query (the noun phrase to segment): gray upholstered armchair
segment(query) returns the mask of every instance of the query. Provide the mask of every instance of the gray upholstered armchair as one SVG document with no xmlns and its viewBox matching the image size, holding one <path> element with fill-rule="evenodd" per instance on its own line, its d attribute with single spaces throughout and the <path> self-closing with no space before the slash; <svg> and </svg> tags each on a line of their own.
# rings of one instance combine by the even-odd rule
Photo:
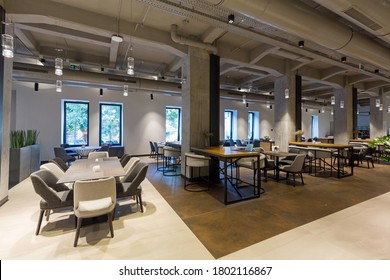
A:
<svg viewBox="0 0 390 280">
<path fill-rule="evenodd" d="M 36 230 L 36 235 L 40 234 L 39 233 L 41 224 L 44 213 L 46 210 L 47 220 L 49 220 L 50 211 L 54 209 L 69 207 L 73 206 L 73 190 L 71 190 L 64 184 L 57 184 L 57 178 L 53 173 L 48 170 L 40 170 L 31 174 L 30 177 L 35 191 L 42 199 L 40 202 L 40 211 L 38 223 Z"/>
<path fill-rule="evenodd" d="M 123 178 L 124 179 L 117 183 L 117 198 L 134 197 L 135 195 L 137 204 L 139 204 L 141 213 L 143 211 L 142 196 L 141 197 L 142 192 L 141 183 L 146 178 L 146 174 L 148 169 L 148 164 L 143 162 L 138 162 L 129 174 Z"/>
</svg>

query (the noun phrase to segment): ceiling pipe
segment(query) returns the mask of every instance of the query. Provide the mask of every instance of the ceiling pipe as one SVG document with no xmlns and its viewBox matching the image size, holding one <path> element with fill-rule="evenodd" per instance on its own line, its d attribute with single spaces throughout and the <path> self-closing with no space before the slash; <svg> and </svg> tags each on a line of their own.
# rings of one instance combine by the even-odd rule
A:
<svg viewBox="0 0 390 280">
<path fill-rule="evenodd" d="M 384 69 L 390 69 L 390 53 L 388 49 L 381 45 L 366 37 L 354 32 L 350 28 L 323 15 L 312 10 L 296 1 L 284 0 L 258 0 L 248 1 L 222 0 L 217 3 L 214 1 L 208 1 L 212 4 L 226 8 L 242 14 L 255 20 L 276 26 L 286 31 L 294 34 L 302 38 L 319 44 L 330 49 L 338 51 L 343 54 L 374 65 Z"/>
<path fill-rule="evenodd" d="M 205 43 L 193 40 L 190 39 L 183 36 L 178 35 L 177 32 L 177 25 L 173 24 L 171 26 L 171 39 L 176 43 L 194 47 L 198 48 L 203 49 L 214 54 L 217 54 L 218 50 L 216 47 L 210 44 Z"/>
<path fill-rule="evenodd" d="M 63 86 L 75 86 L 97 88 L 104 88 L 123 91 L 123 85 L 127 83 L 129 90 L 140 90 L 166 93 L 181 94 L 181 88 L 179 84 L 175 83 L 156 80 L 143 79 L 135 77 L 115 76 L 110 77 L 109 75 L 102 73 L 98 73 L 77 71 L 63 70 Z M 53 68 L 45 67 L 41 66 L 41 67 L 36 66 L 31 70 L 26 69 L 21 71 L 21 68 L 13 70 L 13 80 L 28 82 L 37 82 L 51 84 L 55 84 L 56 78 L 53 72 Z"/>
</svg>

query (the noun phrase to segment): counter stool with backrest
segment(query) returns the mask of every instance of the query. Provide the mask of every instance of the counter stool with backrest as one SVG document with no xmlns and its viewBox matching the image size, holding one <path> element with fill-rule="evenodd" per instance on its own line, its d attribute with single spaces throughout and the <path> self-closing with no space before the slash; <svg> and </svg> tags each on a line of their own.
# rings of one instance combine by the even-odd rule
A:
<svg viewBox="0 0 390 280">
<path fill-rule="evenodd" d="M 179 149 L 174 148 L 170 146 L 164 146 L 163 149 L 163 175 L 166 176 L 180 176 L 182 172 L 177 172 L 177 168 L 178 170 L 181 162 L 180 158 L 181 156 L 181 150 Z"/>
<path fill-rule="evenodd" d="M 202 155 L 198 155 L 194 153 L 185 153 L 185 160 L 184 189 L 188 191 L 194 192 L 205 191 L 209 190 L 210 178 L 209 174 L 207 177 L 207 186 L 202 188 L 198 182 L 190 182 L 192 178 L 194 181 L 194 169 L 198 169 L 198 178 L 202 178 L 201 173 L 202 168 L 207 167 L 211 166 L 210 165 L 211 158 Z M 187 168 L 189 169 L 190 177 L 189 179 L 187 176 Z"/>
</svg>

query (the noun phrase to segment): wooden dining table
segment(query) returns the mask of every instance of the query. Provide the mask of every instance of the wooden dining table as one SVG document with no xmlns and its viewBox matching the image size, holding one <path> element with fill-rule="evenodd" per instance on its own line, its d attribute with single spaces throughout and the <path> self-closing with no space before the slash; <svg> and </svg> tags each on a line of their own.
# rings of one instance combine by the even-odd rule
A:
<svg viewBox="0 0 390 280">
<path fill-rule="evenodd" d="M 74 162 L 67 170 L 57 183 L 67 183 L 74 182 L 78 180 L 88 180 L 99 179 L 109 177 L 117 177 L 125 175 L 125 171 L 117 157 L 108 157 L 110 158 L 87 159 L 79 159 Z"/>
<path fill-rule="evenodd" d="M 260 153 L 255 151 L 247 151 L 234 147 L 228 147 L 213 146 L 209 147 L 199 148 L 195 147 L 191 148 L 191 151 L 197 154 L 208 156 L 213 160 L 218 161 L 216 165 L 211 164 L 210 169 L 210 174 L 215 173 L 220 174 L 220 170 L 223 175 L 224 197 L 224 201 L 225 205 L 241 201 L 260 197 L 261 190 L 261 172 L 257 169 L 257 178 L 253 184 L 253 192 L 249 195 L 242 195 L 239 189 L 238 184 L 233 181 L 240 181 L 232 175 L 232 168 L 229 176 L 228 171 L 228 166 L 232 167 L 234 162 L 241 158 L 248 157 L 253 157 L 257 158 L 257 167 L 260 167 Z M 229 184 L 238 195 L 238 198 L 229 199 L 228 192 Z M 223 161 L 223 166 L 221 169 L 218 162 Z M 217 179 L 219 180 L 219 174 Z"/>
<path fill-rule="evenodd" d="M 334 144 L 328 143 L 308 142 L 290 142 L 289 145 L 304 147 L 308 148 L 310 147 L 328 149 L 337 151 L 336 155 L 337 161 L 337 165 L 336 169 L 337 173 L 337 178 L 341 178 L 354 175 L 353 174 L 354 165 L 353 156 L 353 145 L 347 144 Z M 343 153 L 343 150 L 348 150 L 350 171 L 349 172 L 342 170 L 341 162 Z"/>
</svg>

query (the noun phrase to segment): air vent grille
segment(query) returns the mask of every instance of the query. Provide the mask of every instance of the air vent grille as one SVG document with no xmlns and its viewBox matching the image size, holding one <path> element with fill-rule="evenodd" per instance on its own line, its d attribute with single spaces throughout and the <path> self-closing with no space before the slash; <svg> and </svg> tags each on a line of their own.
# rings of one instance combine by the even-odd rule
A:
<svg viewBox="0 0 390 280">
<path fill-rule="evenodd" d="M 346 14 L 367 27 L 374 31 L 377 31 L 383 28 L 383 27 L 372 20 L 354 8 L 350 8 L 344 12 Z"/>
</svg>

